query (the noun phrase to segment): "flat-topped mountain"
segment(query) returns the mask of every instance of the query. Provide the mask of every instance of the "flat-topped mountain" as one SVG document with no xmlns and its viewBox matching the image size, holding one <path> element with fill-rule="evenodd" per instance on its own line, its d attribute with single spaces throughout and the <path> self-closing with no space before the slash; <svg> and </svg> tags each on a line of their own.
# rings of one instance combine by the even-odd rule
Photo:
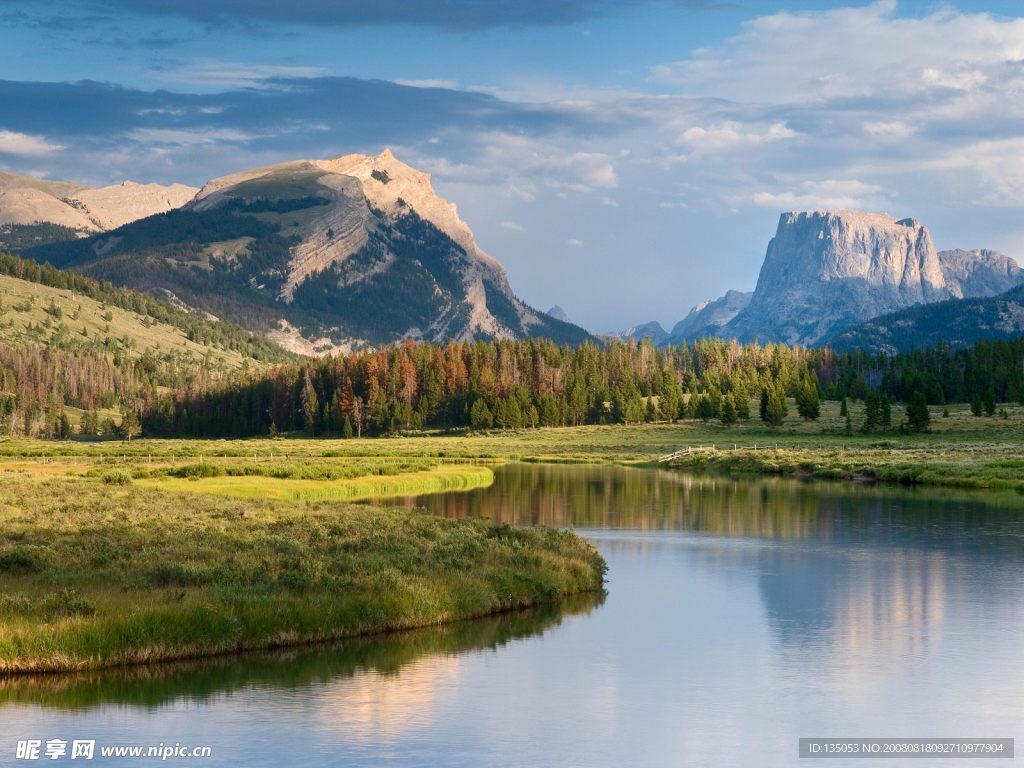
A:
<svg viewBox="0 0 1024 768">
<path fill-rule="evenodd" d="M 840 329 L 893 310 L 950 297 L 934 243 L 927 229 L 915 219 L 897 220 L 885 214 L 842 211 L 783 213 L 774 238 L 770 241 L 753 295 L 748 306 L 723 328 L 723 332 L 743 340 L 774 340 L 811 345 Z"/>
<path fill-rule="evenodd" d="M 250 170 L 211 180 L 182 207 L 78 240 L 25 249 L 24 254 L 97 277 L 175 298 L 187 306 L 265 333 L 292 350 L 308 354 L 365 347 L 406 338 L 440 341 L 452 339 L 545 337 L 572 344 L 590 337 L 584 330 L 526 306 L 513 293 L 502 265 L 483 251 L 453 205 L 436 194 L 428 175 L 406 165 L 387 150 L 376 156 L 351 155 L 325 160 L 301 160 Z"/>
<path fill-rule="evenodd" d="M 819 211 L 782 213 L 774 239 L 770 240 L 754 293 L 729 292 L 720 299 L 697 306 L 671 331 L 669 342 L 709 336 L 814 345 L 860 323 L 888 313 L 953 298 L 993 296 L 1024 282 L 1024 272 L 1012 259 L 989 250 L 937 251 L 927 228 L 915 219 L 896 219 L 886 214 L 851 211 Z"/>
</svg>

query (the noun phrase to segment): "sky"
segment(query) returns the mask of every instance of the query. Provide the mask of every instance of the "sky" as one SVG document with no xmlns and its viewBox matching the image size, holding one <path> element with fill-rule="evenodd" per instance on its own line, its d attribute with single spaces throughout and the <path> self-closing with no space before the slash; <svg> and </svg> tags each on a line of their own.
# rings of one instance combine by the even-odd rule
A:
<svg viewBox="0 0 1024 768">
<path fill-rule="evenodd" d="M 573 320 L 594 331 L 611 331 L 656 319 L 669 328 L 695 305 L 732 289 L 751 290 L 781 212 L 825 208 L 874 210 L 927 224 L 939 248 L 993 248 L 1024 261 L 1024 9 L 1017 0 L 831 2 L 740 0 L 164 0 L 0 0 L 0 169 L 99 185 L 123 181 L 200 184 L 218 175 L 279 161 L 392 149 L 400 159 L 431 174 L 437 191 L 455 203 L 483 248 L 505 264 L 516 294 L 540 310 L 558 303 Z"/>
</svg>

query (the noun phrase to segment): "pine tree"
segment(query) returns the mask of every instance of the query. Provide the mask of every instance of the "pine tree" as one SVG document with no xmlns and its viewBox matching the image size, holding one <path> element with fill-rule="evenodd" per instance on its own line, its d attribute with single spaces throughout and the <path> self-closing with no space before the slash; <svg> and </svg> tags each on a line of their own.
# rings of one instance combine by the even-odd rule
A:
<svg viewBox="0 0 1024 768">
<path fill-rule="evenodd" d="M 741 419 L 747 420 L 751 419 L 749 398 L 745 389 L 738 387 L 733 392 L 733 401 L 737 417 Z"/>
<path fill-rule="evenodd" d="M 847 401 L 846 397 L 843 397 L 841 401 L 840 410 L 840 417 L 848 417 L 849 413 Z"/>
<path fill-rule="evenodd" d="M 888 395 L 884 394 L 881 399 L 880 415 L 880 419 L 879 423 L 883 430 L 887 430 L 891 428 L 892 424 L 892 420 L 891 401 Z"/>
<path fill-rule="evenodd" d="M 320 413 L 319 400 L 311 379 L 308 368 L 305 373 L 305 379 L 301 397 L 302 410 L 304 419 L 304 428 L 307 433 L 312 436 L 316 434 L 318 430 L 318 424 Z"/>
<path fill-rule="evenodd" d="M 763 390 L 761 402 L 761 419 L 772 427 L 777 428 L 783 423 L 788 413 L 788 408 L 785 397 L 785 393 L 780 385 L 776 383 Z"/>
<path fill-rule="evenodd" d="M 470 412 L 470 423 L 473 429 L 480 430 L 492 428 L 493 422 L 493 417 L 489 407 L 483 398 L 478 398 L 474 403 Z"/>
<path fill-rule="evenodd" d="M 981 416 L 983 409 L 983 403 L 980 394 L 976 393 L 972 396 L 971 405 L 971 412 L 973 416 Z"/>
<path fill-rule="evenodd" d="M 994 416 L 996 409 L 996 396 L 994 387 L 990 385 L 983 401 L 983 406 L 986 416 Z"/>
<path fill-rule="evenodd" d="M 910 427 L 913 431 L 921 432 L 927 430 L 930 422 L 930 415 L 925 395 L 919 390 L 915 390 L 906 409 L 907 420 Z"/>
<path fill-rule="evenodd" d="M 645 422 L 650 423 L 657 421 L 658 414 L 656 405 L 653 397 L 648 397 L 647 400 L 645 414 Z"/>
<path fill-rule="evenodd" d="M 346 415 L 343 422 L 342 429 L 342 437 L 345 439 L 352 439 L 354 431 L 351 419 L 348 415 Z"/>
<path fill-rule="evenodd" d="M 133 407 L 126 407 L 122 413 L 122 420 L 119 429 L 120 434 L 125 440 L 130 441 L 134 437 L 139 435 L 141 430 L 138 416 Z"/>
<path fill-rule="evenodd" d="M 733 395 L 730 393 L 723 398 L 722 410 L 720 419 L 723 424 L 728 426 L 734 424 L 737 420 L 737 413 L 734 401 Z"/>
<path fill-rule="evenodd" d="M 881 419 L 881 404 L 877 394 L 872 390 L 868 390 L 864 396 L 865 415 L 861 430 L 863 433 L 870 433 L 878 427 Z"/>
<path fill-rule="evenodd" d="M 797 389 L 796 400 L 798 412 L 801 417 L 808 420 L 816 420 L 820 415 L 820 401 L 817 383 L 811 376 L 807 376 Z"/>
</svg>

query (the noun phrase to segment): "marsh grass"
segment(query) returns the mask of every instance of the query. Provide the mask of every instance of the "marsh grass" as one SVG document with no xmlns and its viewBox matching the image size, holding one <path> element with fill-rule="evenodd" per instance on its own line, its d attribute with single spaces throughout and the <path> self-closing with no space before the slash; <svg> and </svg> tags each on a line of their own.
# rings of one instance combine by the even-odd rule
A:
<svg viewBox="0 0 1024 768">
<path fill-rule="evenodd" d="M 0 673 L 80 670 L 215 655 L 247 649 L 271 648 L 441 623 L 555 601 L 567 595 L 602 589 L 604 563 L 591 545 L 570 532 L 542 529 L 521 530 L 474 520 L 449 520 L 414 511 L 322 502 L 254 502 L 203 494 L 167 492 L 139 485 L 109 486 L 91 479 L 9 475 L 0 498 Z"/>
<path fill-rule="evenodd" d="M 246 499 L 273 499 L 289 501 L 358 501 L 445 492 L 464 491 L 490 486 L 495 478 L 491 468 L 462 465 L 444 465 L 416 471 L 359 475 L 343 479 L 296 479 L 264 474 L 236 474 L 218 473 L 177 475 L 141 480 L 141 484 L 164 490 L 220 495 Z M 208 469 L 221 469 L 211 465 Z"/>
</svg>

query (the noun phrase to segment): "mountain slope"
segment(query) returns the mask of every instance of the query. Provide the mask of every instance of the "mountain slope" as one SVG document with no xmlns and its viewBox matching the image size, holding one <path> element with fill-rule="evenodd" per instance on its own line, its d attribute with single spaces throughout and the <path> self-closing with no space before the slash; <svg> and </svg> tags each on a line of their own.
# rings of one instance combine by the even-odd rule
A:
<svg viewBox="0 0 1024 768">
<path fill-rule="evenodd" d="M 377 156 L 350 155 L 330 160 L 304 160 L 242 172 L 208 182 L 187 206 L 76 241 L 30 248 L 25 255 L 143 290 L 166 291 L 189 306 L 270 334 L 296 351 L 316 353 L 357 348 L 408 338 L 441 341 L 450 339 L 547 337 L 560 342 L 577 343 L 589 337 L 584 330 L 527 307 L 513 294 L 503 267 L 479 248 L 453 205 L 435 195 L 428 176 L 411 168 L 386 151 Z"/>
<path fill-rule="evenodd" d="M 148 355 L 154 362 L 179 364 L 182 371 L 224 372 L 285 361 L 291 357 L 284 351 L 236 326 L 203 320 L 161 301 L 125 289 L 102 285 L 79 276 L 0 254 L 0 343 L 12 346 L 28 345 L 53 350 L 94 353 L 134 361 Z"/>
<path fill-rule="evenodd" d="M 826 340 L 826 344 L 840 350 L 859 348 L 874 353 L 880 352 L 891 353 L 931 347 L 941 342 L 956 346 L 969 345 L 982 339 L 1015 337 L 1024 335 L 1024 284 L 997 296 L 956 299 L 915 307 L 884 315 L 846 330 Z"/>
<path fill-rule="evenodd" d="M 658 321 L 651 321 L 649 322 L 637 325 L 622 331 L 611 333 L 604 335 L 608 338 L 623 340 L 634 339 L 638 341 L 649 339 L 655 346 L 659 346 L 663 344 L 667 338 L 668 334 Z"/>
</svg>

